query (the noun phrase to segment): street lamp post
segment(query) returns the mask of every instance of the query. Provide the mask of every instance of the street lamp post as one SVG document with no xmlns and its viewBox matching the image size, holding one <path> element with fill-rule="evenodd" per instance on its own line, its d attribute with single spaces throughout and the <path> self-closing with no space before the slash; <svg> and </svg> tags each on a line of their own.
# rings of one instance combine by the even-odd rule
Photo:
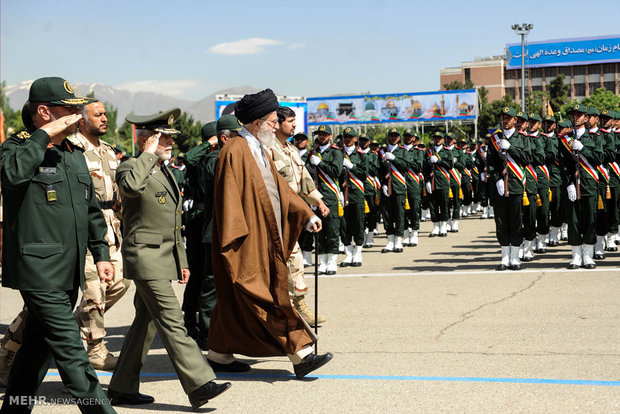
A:
<svg viewBox="0 0 620 414">
<path fill-rule="evenodd" d="M 516 24 L 512 25 L 512 29 L 519 35 L 521 36 L 521 44 L 522 48 L 521 53 L 521 104 L 522 112 L 526 113 L 525 106 L 525 81 L 524 77 L 525 71 L 525 39 L 529 31 L 533 29 L 534 25 L 532 24 L 523 23 L 522 25 Z"/>
</svg>

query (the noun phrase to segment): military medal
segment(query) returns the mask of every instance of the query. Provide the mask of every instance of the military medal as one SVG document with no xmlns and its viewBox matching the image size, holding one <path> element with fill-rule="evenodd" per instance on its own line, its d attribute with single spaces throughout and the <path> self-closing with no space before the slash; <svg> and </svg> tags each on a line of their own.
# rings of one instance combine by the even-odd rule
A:
<svg viewBox="0 0 620 414">
<path fill-rule="evenodd" d="M 164 192 L 159 192 L 155 194 L 159 203 L 160 204 L 164 204 L 166 201 L 166 191 L 162 191 Z"/>
<path fill-rule="evenodd" d="M 57 195 L 56 191 L 52 185 L 48 185 L 46 188 L 46 193 L 47 201 L 49 202 L 53 202 L 57 201 Z"/>
</svg>

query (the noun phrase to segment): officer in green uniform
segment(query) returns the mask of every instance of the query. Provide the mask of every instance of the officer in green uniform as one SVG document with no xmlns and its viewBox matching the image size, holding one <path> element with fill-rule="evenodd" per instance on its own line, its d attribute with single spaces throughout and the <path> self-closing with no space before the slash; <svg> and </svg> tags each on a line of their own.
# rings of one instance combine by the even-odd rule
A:
<svg viewBox="0 0 620 414">
<path fill-rule="evenodd" d="M 365 215 L 365 235 L 364 248 L 369 248 L 374 246 L 374 232 L 376 228 L 378 218 L 380 190 L 380 184 L 378 178 L 379 162 L 379 158 L 378 154 L 370 149 L 370 138 L 363 132 L 359 137 L 359 142 L 360 150 L 366 155 L 366 166 L 367 172 L 364 184 L 364 189 L 365 201 L 368 211 Z"/>
<path fill-rule="evenodd" d="M 80 107 L 92 101 L 76 96 L 68 81 L 58 77 L 45 77 L 32 82 L 29 93 L 29 100 L 23 109 L 31 127 L 12 136 L 3 143 L 1 154 L 1 174 L 5 225 L 3 237 L 2 285 L 19 290 L 29 312 L 25 322 L 22 345 L 15 355 L 10 373 L 1 413 L 31 412 L 37 393 L 53 358 L 60 373 L 63 383 L 74 398 L 88 403 L 77 403 L 83 413 L 114 413 L 99 383 L 97 376 L 88 359 L 73 312 L 79 289 L 84 283 L 86 247 L 91 251 L 102 283 L 112 279 L 114 270 L 109 260 L 109 248 L 106 239 L 107 226 L 96 197 L 95 191 L 83 153 L 65 138 L 77 131 Z"/>
<path fill-rule="evenodd" d="M 574 104 L 569 111 L 569 115 L 573 128 L 572 133 L 565 137 L 560 138 L 560 147 L 561 159 L 569 179 L 567 190 L 568 201 L 567 206 L 568 241 L 572 248 L 572 258 L 568 268 L 575 269 L 583 265 L 586 268 L 591 269 L 595 267 L 595 263 L 593 259 L 594 252 L 596 220 L 595 221 L 598 193 L 598 180 L 597 167 L 604 159 L 603 147 L 601 142 L 593 138 L 588 132 L 586 127 L 587 119 L 587 107 L 580 104 Z"/>
<path fill-rule="evenodd" d="M 345 226 L 344 237 L 342 241 L 345 246 L 345 257 L 340 266 L 344 267 L 349 266 L 358 267 L 362 265 L 362 249 L 365 239 L 364 225 L 365 197 L 365 180 L 367 173 L 367 164 L 366 155 L 357 146 L 357 131 L 351 127 L 346 127 L 343 131 L 343 160 L 344 176 L 342 182 L 343 190 L 345 201 L 343 222 Z"/>
<path fill-rule="evenodd" d="M 571 164 L 567 164 L 564 160 L 563 151 L 563 143 L 566 141 L 562 139 L 572 132 L 572 123 L 567 119 L 563 119 L 558 122 L 557 134 L 558 151 L 559 167 L 562 178 L 562 184 L 560 197 L 560 202 L 561 204 L 560 209 L 562 216 L 562 223 L 558 233 L 561 241 L 568 241 L 568 227 L 567 218 L 568 202 L 566 189 L 570 183 L 569 170 L 571 168 Z"/>
<path fill-rule="evenodd" d="M 443 147 L 452 152 L 453 162 L 453 167 L 450 171 L 450 188 L 449 207 L 451 211 L 449 217 L 449 222 L 447 228 L 448 232 L 458 232 L 458 228 L 460 216 L 463 194 L 461 187 L 462 183 L 463 172 L 465 167 L 465 162 L 461 148 L 456 146 L 456 135 L 452 132 L 448 132 L 446 136 L 447 145 Z"/>
<path fill-rule="evenodd" d="M 472 143 L 470 148 L 463 139 L 459 144 L 464 165 L 462 177 L 461 189 L 463 193 L 463 197 L 461 211 L 461 216 L 466 217 L 475 214 L 473 200 L 474 183 L 478 181 L 479 177 L 473 172 L 473 168 L 475 148 L 475 144 Z"/>
<path fill-rule="evenodd" d="M 454 160 L 453 151 L 448 149 L 444 145 L 445 136 L 442 132 L 436 131 L 433 136 L 434 143 L 426 152 L 424 161 L 425 173 L 425 184 L 427 193 L 430 197 L 429 201 L 429 205 L 431 212 L 431 219 L 434 225 L 433 229 L 429 236 L 432 237 L 438 236 L 443 237 L 447 236 L 447 222 L 449 218 L 449 199 L 451 180 L 451 175 L 450 171 L 454 168 Z"/>
<path fill-rule="evenodd" d="M 187 223 L 186 228 L 186 251 L 190 273 L 190 277 L 184 291 L 182 309 L 184 313 L 184 324 L 190 337 L 196 339 L 202 350 L 208 349 L 206 343 L 207 336 L 204 330 L 201 332 L 197 318 L 200 308 L 200 295 L 204 277 L 205 253 L 202 241 L 202 231 L 204 216 L 205 182 L 201 178 L 203 174 L 202 169 L 204 165 L 203 161 L 217 143 L 216 130 L 216 120 L 203 125 L 201 129 L 202 143 L 185 153 L 186 169 L 187 167 L 185 181 L 186 185 L 185 200 L 184 204 L 188 207 L 185 217 Z"/>
<path fill-rule="evenodd" d="M 501 260 L 496 270 L 519 270 L 521 266 L 519 255 L 519 249 L 523 240 L 522 225 L 522 209 L 524 190 L 524 166 L 530 164 L 532 159 L 529 138 L 524 134 L 518 133 L 516 129 L 517 113 L 511 106 L 502 108 L 501 121 L 503 130 L 490 137 L 489 148 L 487 154 L 487 168 L 488 180 L 493 184 L 493 188 L 489 185 L 495 211 L 496 234 L 501 247 Z"/>
<path fill-rule="evenodd" d="M 480 144 L 476 150 L 474 165 L 474 170 L 478 170 L 480 179 L 476 194 L 477 203 L 479 203 L 482 208 L 481 220 L 489 217 L 489 202 L 488 183 L 487 164 L 486 157 L 487 157 L 491 134 L 487 133 L 485 137 L 484 143 Z"/>
<path fill-rule="evenodd" d="M 308 149 L 308 137 L 304 132 L 299 132 L 293 136 L 293 142 L 299 152 L 300 157 L 311 176 L 312 176 L 316 187 L 317 181 L 316 168 L 309 161 L 310 153 Z M 314 235 L 306 230 L 304 229 L 301 234 L 298 241 L 304 258 L 304 266 L 308 267 L 312 266 L 312 253 L 314 246 Z"/>
<path fill-rule="evenodd" d="M 610 225 L 607 215 L 607 204 L 617 203 L 617 198 L 611 201 L 611 174 L 609 162 L 615 160 L 615 142 L 606 135 L 601 132 L 598 126 L 600 113 L 595 107 L 587 107 L 588 120 L 586 126 L 590 135 L 597 141 L 601 143 L 604 155 L 603 162 L 597 166 L 598 178 L 599 176 L 596 222 L 596 242 L 594 248 L 594 259 L 599 260 L 605 259 L 605 238 L 609 230 Z M 605 202 L 609 196 L 609 202 Z"/>
<path fill-rule="evenodd" d="M 522 216 L 522 230 L 524 239 L 520 251 L 520 258 L 524 261 L 532 261 L 534 257 L 533 252 L 534 239 L 536 235 L 536 211 L 537 207 L 536 200 L 538 189 L 537 183 L 538 179 L 536 172 L 536 168 L 534 164 L 541 161 L 542 153 L 537 151 L 536 143 L 529 136 L 529 118 L 527 114 L 521 111 L 517 111 L 517 121 L 516 125 L 517 133 L 524 137 L 529 143 L 531 154 L 531 162 L 524 166 L 525 171 L 526 183 L 525 187 L 526 195 L 523 199 Z"/>
<path fill-rule="evenodd" d="M 382 157 L 380 167 L 380 175 L 382 186 L 382 195 L 381 199 L 383 218 L 383 223 L 387 234 L 388 242 L 382 252 L 402 252 L 403 248 L 402 241 L 404 233 L 406 194 L 406 180 L 405 175 L 411 165 L 409 153 L 403 146 L 399 145 L 400 141 L 400 131 L 396 128 L 391 128 L 388 132 L 388 145 L 382 153 Z"/>
<path fill-rule="evenodd" d="M 318 235 L 319 273 L 331 275 L 335 274 L 337 269 L 337 263 L 340 220 L 344 214 L 342 194 L 340 190 L 339 178 L 343 168 L 343 152 L 336 146 L 331 144 L 332 136 L 332 128 L 328 125 L 319 125 L 317 132 L 318 149 L 310 155 L 310 163 L 316 167 L 317 173 L 317 188 L 323 196 L 323 201 L 330 211 L 326 217 L 322 217 L 323 228 Z"/>
<path fill-rule="evenodd" d="M 618 147 L 620 143 L 613 131 L 613 111 L 603 110 L 600 114 L 600 133 L 609 148 L 609 153 L 607 159 L 607 169 L 610 178 L 609 183 L 609 198 L 605 197 L 606 220 L 608 224 L 608 231 L 605 237 L 605 250 L 610 251 L 617 251 L 615 236 L 618 232 L 619 215 L 618 202 L 620 183 L 620 167 L 618 163 Z"/>
<path fill-rule="evenodd" d="M 529 113 L 529 134 L 533 147 L 535 156 L 533 160 L 533 164 L 537 179 L 537 194 L 534 200 L 530 200 L 531 203 L 536 203 L 536 229 L 537 235 L 535 239 L 534 245 L 530 244 L 530 248 L 537 253 L 546 253 L 546 241 L 549 235 L 549 203 L 550 173 L 547 165 L 547 161 L 550 157 L 549 151 L 550 151 L 548 139 L 541 135 L 540 128 L 542 124 L 542 118 L 537 113 Z"/>
<path fill-rule="evenodd" d="M 405 228 L 403 245 L 407 246 L 418 246 L 419 237 L 420 220 L 421 208 L 421 187 L 423 183 L 420 176 L 423 167 L 424 157 L 424 151 L 418 148 L 419 138 L 412 129 L 408 128 L 403 131 L 404 147 L 409 152 L 410 166 L 407 171 L 406 179 L 407 183 L 407 203 L 410 208 L 405 210 Z"/>
<path fill-rule="evenodd" d="M 559 246 L 559 233 L 564 217 L 564 205 L 563 198 L 564 192 L 561 190 L 566 187 L 563 182 L 563 176 L 560 169 L 560 163 L 558 155 L 558 139 L 555 133 L 556 125 L 556 121 L 555 117 L 551 115 L 546 115 L 543 120 L 543 132 L 540 134 L 545 143 L 545 162 L 549 175 L 549 237 L 548 246 Z"/>
<path fill-rule="evenodd" d="M 126 121 L 136 125 L 140 155 L 121 164 L 117 171 L 117 184 L 122 197 L 122 208 L 124 221 L 122 253 L 127 277 L 133 279 L 136 289 L 134 300 L 135 318 L 126 336 L 116 368 L 108 389 L 108 394 L 113 405 L 131 405 L 152 403 L 155 398 L 139 393 L 141 369 L 156 332 L 160 336 L 183 388 L 193 408 L 198 408 L 227 389 L 231 383 L 215 384 L 213 371 L 203 356 L 196 342 L 189 337 L 183 325 L 183 316 L 170 280 L 177 279 L 182 283 L 187 283 L 189 276 L 187 260 L 181 236 L 181 216 L 182 195 L 170 171 L 164 162 L 170 158 L 174 136 L 181 133 L 171 126 L 182 112 L 176 108 L 168 111 L 146 116 L 128 115 Z"/>
</svg>

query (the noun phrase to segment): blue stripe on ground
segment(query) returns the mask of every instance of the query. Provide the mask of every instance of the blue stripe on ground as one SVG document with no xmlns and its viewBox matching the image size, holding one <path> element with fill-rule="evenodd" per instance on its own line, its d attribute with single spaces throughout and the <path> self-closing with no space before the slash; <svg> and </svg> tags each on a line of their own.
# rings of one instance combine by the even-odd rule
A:
<svg viewBox="0 0 620 414">
<path fill-rule="evenodd" d="M 505 378 L 481 377 L 452 377 L 430 376 L 386 376 L 364 375 L 313 375 L 306 378 L 357 380 L 362 380 L 369 381 L 373 380 L 386 381 L 426 381 L 449 382 L 471 382 L 494 383 L 538 384 L 561 385 L 615 386 L 620 386 L 620 381 L 587 380 L 571 379 Z M 217 379 L 287 379 L 285 378 L 295 379 L 294 375 L 273 374 L 263 373 L 258 374 L 246 373 L 237 373 L 239 374 L 228 373 L 227 375 L 219 374 Z M 176 373 L 142 373 L 140 377 L 168 377 L 173 378 L 177 377 Z M 112 376 L 111 372 L 97 372 L 97 375 L 104 377 Z M 58 372 L 49 372 L 47 376 L 59 376 Z"/>
</svg>

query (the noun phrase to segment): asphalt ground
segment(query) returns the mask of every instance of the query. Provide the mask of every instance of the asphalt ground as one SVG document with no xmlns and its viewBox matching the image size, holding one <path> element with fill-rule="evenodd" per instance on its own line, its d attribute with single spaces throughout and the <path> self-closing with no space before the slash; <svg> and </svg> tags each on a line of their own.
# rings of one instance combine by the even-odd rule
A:
<svg viewBox="0 0 620 414">
<path fill-rule="evenodd" d="M 328 320 L 319 330 L 318 352 L 332 351 L 335 359 L 302 381 L 296 380 L 287 357 L 259 358 L 238 358 L 252 364 L 252 370 L 245 374 L 218 376 L 233 383 L 231 389 L 202 407 L 199 412 L 246 413 L 430 413 L 434 412 L 487 413 L 620 413 L 620 252 L 612 253 L 593 270 L 566 270 L 571 251 L 565 242 L 523 265 L 523 270 L 495 272 L 500 250 L 495 238 L 493 220 L 480 220 L 479 215 L 462 219 L 459 233 L 451 233 L 445 238 L 428 238 L 432 223 L 422 223 L 419 247 L 407 247 L 403 253 L 380 254 L 386 236 L 376 236 L 376 247 L 364 250 L 363 267 L 339 269 L 337 276 L 319 276 L 319 311 Z M 118 413 L 193 412 L 160 341 L 157 337 L 143 369 L 141 392 L 155 396 L 155 404 L 135 407 L 117 407 Z M 117 355 L 133 317 L 133 285 L 127 294 L 106 316 L 108 348 Z M 18 292 L 3 287 L 0 291 L 0 328 L 3 332 L 22 306 Z M 51 368 L 39 392 L 48 399 L 69 398 L 55 369 Z M 34 413 L 78 413 L 76 406 L 59 404 L 34 407 Z M 307 281 L 311 291 L 310 303 L 314 303 L 315 281 L 310 268 Z M 111 373 L 98 372 L 101 383 L 106 389 Z M 180 299 L 184 288 L 174 283 Z"/>
</svg>

